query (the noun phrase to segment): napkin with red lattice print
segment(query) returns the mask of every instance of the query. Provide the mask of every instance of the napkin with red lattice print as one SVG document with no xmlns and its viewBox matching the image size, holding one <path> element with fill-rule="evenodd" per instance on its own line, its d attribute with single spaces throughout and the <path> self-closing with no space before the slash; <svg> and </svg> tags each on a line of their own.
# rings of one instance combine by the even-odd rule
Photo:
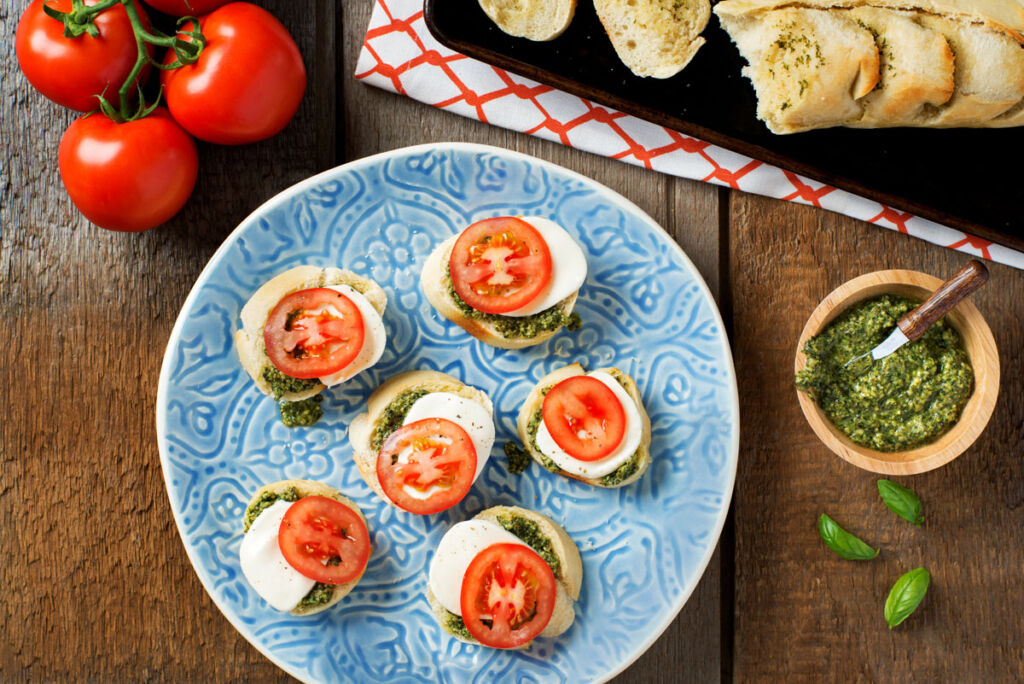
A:
<svg viewBox="0 0 1024 684">
<path fill-rule="evenodd" d="M 940 245 L 1024 270 L 1024 257 L 1022 253 L 798 175 L 493 67 L 445 48 L 432 37 L 423 20 L 423 0 L 377 0 L 356 69 L 356 78 L 454 113 L 672 175 L 704 181 L 770 197 L 812 205 L 840 213 Z"/>
</svg>

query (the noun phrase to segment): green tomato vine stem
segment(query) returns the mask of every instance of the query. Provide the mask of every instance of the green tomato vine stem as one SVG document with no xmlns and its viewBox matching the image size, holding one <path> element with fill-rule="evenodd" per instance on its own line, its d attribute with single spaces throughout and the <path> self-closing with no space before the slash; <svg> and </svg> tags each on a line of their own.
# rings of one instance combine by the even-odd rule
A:
<svg viewBox="0 0 1024 684">
<path fill-rule="evenodd" d="M 123 6 L 132 28 L 137 48 L 137 59 L 132 69 L 118 89 L 118 105 L 116 109 L 105 98 L 103 93 L 95 95 L 99 102 L 99 108 L 107 116 L 120 124 L 148 116 L 159 104 L 160 94 L 150 106 L 146 105 L 141 86 L 136 81 L 147 64 L 159 69 L 168 70 L 196 63 L 206 44 L 199 21 L 196 17 L 187 16 L 178 20 L 176 36 L 169 36 L 159 31 L 147 29 L 133 0 L 101 0 L 92 6 L 85 6 L 85 0 L 72 0 L 72 9 L 68 12 L 61 12 L 47 5 L 44 0 L 44 12 L 49 16 L 63 23 L 65 38 L 82 39 L 82 34 L 88 34 L 86 39 L 99 37 L 99 31 L 94 20 L 100 14 L 118 5 Z M 174 51 L 176 59 L 165 65 L 153 59 L 149 53 L 149 45 L 167 48 Z M 134 89 L 138 95 L 138 101 L 133 112 L 132 105 Z M 182 39 L 179 35 L 186 36 L 189 40 Z M 192 25 L 188 28 L 183 27 L 187 23 Z"/>
</svg>

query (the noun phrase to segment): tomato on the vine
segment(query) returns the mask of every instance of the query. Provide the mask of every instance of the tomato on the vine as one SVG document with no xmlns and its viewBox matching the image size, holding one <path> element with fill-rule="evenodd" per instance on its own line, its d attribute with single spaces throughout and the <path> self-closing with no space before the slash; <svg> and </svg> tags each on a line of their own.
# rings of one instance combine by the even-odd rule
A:
<svg viewBox="0 0 1024 684">
<path fill-rule="evenodd" d="M 60 105 L 83 112 L 98 109 L 99 103 L 95 96 L 103 94 L 112 102 L 117 102 L 117 92 L 131 72 L 139 54 L 130 20 L 124 6 L 119 4 L 99 13 L 93 20 L 99 34 L 97 38 L 86 34 L 75 37 L 64 37 L 64 23 L 45 14 L 43 0 L 33 0 L 24 11 L 18 23 L 15 39 L 15 48 L 20 68 L 32 85 L 45 96 Z M 61 12 L 72 12 L 72 0 L 47 0 L 47 6 Z M 149 24 L 142 8 L 136 3 L 143 24 Z M 94 5 L 100 0 L 86 0 L 86 6 Z M 140 78 L 144 79 L 147 72 L 143 71 Z"/>
<path fill-rule="evenodd" d="M 207 13 L 224 5 L 232 0 L 145 0 L 146 4 L 162 12 L 175 16 L 195 16 Z"/>
<path fill-rule="evenodd" d="M 172 116 L 192 135 L 206 141 L 221 144 L 244 144 L 269 138 L 284 128 L 297 111 L 306 86 L 306 73 L 300 52 L 289 32 L 274 16 L 261 7 L 245 2 L 232 2 L 200 18 L 201 30 L 207 42 L 196 63 L 160 73 L 165 98 Z M 168 64 L 177 58 L 170 50 L 163 63 Z"/>
<path fill-rule="evenodd" d="M 59 170 L 68 193 L 76 206 L 87 219 L 104 228 L 121 231 L 138 231 L 148 229 L 164 223 L 180 210 L 192 192 L 197 177 L 198 159 L 195 143 L 162 107 L 158 107 L 147 117 L 120 124 L 99 113 L 82 116 L 71 124 L 62 137 L 58 155 Z"/>
</svg>

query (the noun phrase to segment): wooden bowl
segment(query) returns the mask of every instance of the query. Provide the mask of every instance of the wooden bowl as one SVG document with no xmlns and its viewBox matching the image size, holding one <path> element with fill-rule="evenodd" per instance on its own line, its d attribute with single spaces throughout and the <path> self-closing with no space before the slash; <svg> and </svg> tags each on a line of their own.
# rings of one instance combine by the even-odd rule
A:
<svg viewBox="0 0 1024 684">
<path fill-rule="evenodd" d="M 935 442 L 908 451 L 896 452 L 881 452 L 855 444 L 832 424 L 815 402 L 802 391 L 797 392 L 799 403 L 810 426 L 826 446 L 843 459 L 865 470 L 890 475 L 910 475 L 930 471 L 951 461 L 971 446 L 986 426 L 994 409 L 999 387 L 1000 366 L 997 348 L 989 327 L 978 310 L 969 300 L 964 300 L 947 315 L 947 319 L 961 334 L 974 371 L 974 389 L 957 423 Z M 830 293 L 813 312 L 800 335 L 795 360 L 795 371 L 799 372 L 807 361 L 803 349 L 807 340 L 820 332 L 836 317 L 860 301 L 884 294 L 894 294 L 924 300 L 943 283 L 940 279 L 920 272 L 905 270 L 889 270 L 870 273 L 848 281 Z"/>
</svg>

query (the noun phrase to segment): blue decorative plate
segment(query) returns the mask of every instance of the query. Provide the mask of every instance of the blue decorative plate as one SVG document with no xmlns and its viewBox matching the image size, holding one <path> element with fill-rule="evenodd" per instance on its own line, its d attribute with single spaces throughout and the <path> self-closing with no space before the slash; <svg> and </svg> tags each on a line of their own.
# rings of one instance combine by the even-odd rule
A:
<svg viewBox="0 0 1024 684">
<path fill-rule="evenodd" d="M 189 294 L 172 332 L 163 363 L 157 398 L 157 431 L 165 482 L 180 535 L 204 587 L 233 625 L 266 656 L 296 678 L 311 681 L 583 681 L 608 679 L 634 661 L 667 627 L 694 589 L 713 551 L 724 522 L 736 472 L 738 445 L 738 393 L 728 344 L 714 300 L 693 265 L 668 235 L 635 205 L 594 181 L 546 162 L 501 149 L 467 144 L 440 144 L 406 148 L 352 162 L 309 179 L 279 194 L 250 215 L 219 248 Z M 445 529 L 496 504 L 519 504 L 557 519 L 578 544 L 584 563 L 583 587 L 573 628 L 557 640 L 539 639 L 528 652 L 506 652 L 463 644 L 446 635 L 435 622 L 424 594 L 429 560 Z M 387 348 L 378 366 L 325 393 L 323 420 L 312 428 L 291 430 L 281 425 L 273 400 L 260 394 L 238 363 L 232 342 L 241 307 L 262 283 L 292 266 L 307 264 L 345 267 L 375 279 L 387 292 Z M 545 216 L 560 223 L 583 244 L 590 268 L 576 307 L 584 327 L 525 350 L 499 350 L 477 341 L 433 311 L 418 287 L 418 274 L 432 246 L 478 219 L 515 214 Z M 417 368 L 439 369 L 489 393 L 496 408 L 497 442 L 490 461 L 463 503 L 441 514 L 417 517 L 382 503 L 362 481 L 352 460 L 346 428 L 375 387 L 393 374 Z M 373 552 L 363 580 L 337 607 L 312 617 L 299 619 L 273 610 L 251 590 L 239 569 L 242 512 L 254 491 L 266 482 L 305 477 L 335 486 L 362 506 L 372 536 Z M 515 436 L 514 419 L 531 386 L 547 372 L 578 360 L 588 368 L 615 365 L 635 377 L 653 424 L 652 465 L 640 481 L 621 489 L 596 489 L 531 466 L 523 476 L 509 475 L 501 445 Z"/>
</svg>

